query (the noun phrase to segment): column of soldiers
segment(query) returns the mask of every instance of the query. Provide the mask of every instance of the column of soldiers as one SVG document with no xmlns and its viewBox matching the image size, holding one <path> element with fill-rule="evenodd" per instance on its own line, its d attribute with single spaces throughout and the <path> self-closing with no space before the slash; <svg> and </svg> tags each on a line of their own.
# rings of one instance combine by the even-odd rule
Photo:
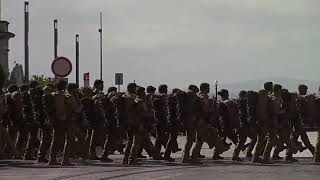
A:
<svg viewBox="0 0 320 180">
<path fill-rule="evenodd" d="M 96 80 L 93 88 L 79 88 L 76 84 L 60 81 L 56 85 L 48 84 L 44 87 L 39 86 L 38 82 L 34 81 L 19 88 L 15 85 L 11 85 L 6 91 L 0 90 L 0 159 L 11 158 L 29 160 L 36 160 L 40 163 L 67 166 L 72 165 L 70 158 L 79 158 L 104 162 L 114 162 L 108 156 L 116 151 L 123 154 L 122 165 L 134 165 L 139 164 L 139 159 L 147 158 L 141 154 L 144 149 L 154 160 L 176 161 L 170 156 L 180 150 L 177 139 L 180 133 L 185 134 L 186 140 L 183 149 L 182 163 L 200 163 L 202 146 L 205 142 L 213 150 L 212 160 L 224 159 L 221 154 L 228 150 L 234 143 L 232 161 L 244 161 L 239 156 L 240 152 L 246 150 L 246 158 L 252 158 L 253 163 L 271 163 L 275 160 L 283 159 L 278 155 L 286 149 L 285 161 L 294 162 L 298 161 L 293 155 L 308 149 L 312 153 L 316 162 L 320 162 L 319 131 L 317 145 L 313 146 L 310 142 L 305 127 L 320 127 L 320 97 L 313 95 L 307 95 L 308 86 L 300 85 L 297 93 L 291 93 L 280 85 L 267 82 L 261 91 L 240 91 L 238 99 L 230 99 L 228 90 L 223 89 L 218 93 L 220 100 L 216 97 L 210 97 L 210 87 L 209 83 L 202 83 L 199 87 L 191 84 L 186 92 L 175 88 L 169 94 L 167 85 L 160 85 L 158 89 L 150 85 L 146 89 L 134 83 L 128 83 L 126 92 L 117 92 L 117 88 L 111 86 L 104 95 L 104 81 Z M 104 148 L 101 157 L 97 156 L 96 149 L 99 145 Z M 151 141 L 151 135 L 155 135 L 155 143 Z"/>
</svg>

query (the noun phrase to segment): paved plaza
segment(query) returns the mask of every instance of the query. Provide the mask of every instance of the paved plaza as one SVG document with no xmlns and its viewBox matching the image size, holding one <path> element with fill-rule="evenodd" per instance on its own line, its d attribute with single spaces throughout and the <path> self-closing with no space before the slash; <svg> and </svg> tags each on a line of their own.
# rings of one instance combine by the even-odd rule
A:
<svg viewBox="0 0 320 180">
<path fill-rule="evenodd" d="M 101 163 L 98 161 L 93 161 L 73 160 L 76 166 L 62 168 L 58 166 L 49 167 L 45 164 L 36 164 L 35 161 L 5 160 L 0 161 L 0 180 L 14 180 L 18 179 L 43 180 L 58 180 L 62 179 L 75 180 L 89 179 L 96 180 L 121 179 L 135 179 L 139 180 L 148 179 L 154 180 L 167 179 L 188 179 L 192 180 L 196 179 L 200 180 L 205 179 L 238 179 L 236 180 L 249 179 L 257 180 L 260 179 L 276 179 L 287 180 L 285 179 L 295 180 L 320 179 L 320 164 L 313 163 L 310 152 L 306 151 L 297 155 L 299 162 L 291 164 L 284 161 L 279 161 L 274 164 L 269 165 L 253 164 L 248 160 L 238 163 L 231 162 L 232 149 L 222 155 L 227 158 L 220 161 L 211 161 L 212 151 L 205 145 L 201 153 L 208 157 L 201 161 L 202 163 L 198 165 L 183 165 L 178 162 L 181 160 L 182 152 L 176 153 L 173 157 L 178 158 L 176 162 L 171 163 L 164 161 L 156 161 L 148 159 L 142 161 L 142 165 L 138 166 L 123 167 L 120 163 L 122 155 L 112 155 L 111 158 L 115 159 L 115 163 Z M 309 133 L 310 138 L 312 143 L 315 143 L 316 133 Z M 185 137 L 179 137 L 179 142 L 181 148 L 185 142 Z M 282 152 L 282 156 L 285 154 Z"/>
</svg>

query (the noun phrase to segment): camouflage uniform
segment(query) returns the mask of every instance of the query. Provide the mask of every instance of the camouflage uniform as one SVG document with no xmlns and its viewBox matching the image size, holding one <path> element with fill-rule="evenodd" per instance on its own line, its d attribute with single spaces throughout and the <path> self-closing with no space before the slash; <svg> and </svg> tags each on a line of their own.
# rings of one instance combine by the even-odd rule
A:
<svg viewBox="0 0 320 180">
<path fill-rule="evenodd" d="M 101 161 L 106 161 L 104 162 L 113 161 L 108 158 L 109 153 L 117 146 L 117 141 L 119 141 L 119 123 L 117 115 L 117 109 L 116 109 L 118 97 L 121 94 L 117 93 L 114 92 L 109 94 L 108 95 L 104 100 L 104 105 L 105 113 L 107 124 L 106 126 L 107 130 L 107 135 L 102 155 Z"/>
<path fill-rule="evenodd" d="M 186 142 L 184 147 L 183 158 L 182 162 L 188 162 L 190 158 L 190 151 L 194 142 L 196 141 L 196 129 L 195 127 L 197 119 L 197 111 L 198 106 L 197 106 L 199 98 L 195 92 L 191 90 L 190 89 L 187 93 L 186 91 L 185 98 L 180 100 L 180 103 L 184 104 L 180 107 L 182 107 L 181 117 L 182 116 L 183 123 L 186 133 Z"/>
<path fill-rule="evenodd" d="M 259 162 L 261 161 L 260 157 L 263 153 L 265 148 L 265 144 L 267 140 L 268 128 L 269 130 L 268 122 L 270 118 L 270 100 L 268 95 L 266 91 L 261 89 L 258 93 L 257 99 L 256 110 L 256 115 L 257 127 L 258 137 L 255 151 L 253 157 L 253 162 Z"/>
<path fill-rule="evenodd" d="M 132 125 L 132 130 L 134 135 L 133 144 L 132 148 L 131 149 L 130 163 L 128 164 L 135 164 L 139 153 L 140 147 L 144 145 L 147 151 L 153 155 L 153 154 L 157 152 L 151 152 L 153 151 L 157 151 L 157 150 L 153 145 L 148 142 L 143 142 L 148 139 L 146 139 L 146 125 L 145 127 L 146 122 L 149 118 L 153 116 L 153 114 L 148 112 L 148 110 L 144 96 L 145 95 L 140 94 L 138 88 L 137 92 L 138 96 L 135 100 L 137 116 L 133 124 Z M 144 90 L 144 88 L 141 88 L 140 91 Z"/>
<path fill-rule="evenodd" d="M 30 89 L 30 93 L 27 91 L 25 91 L 21 94 L 23 94 L 23 107 L 24 115 L 25 127 L 23 128 L 27 129 L 27 132 L 26 137 L 28 137 L 27 143 L 25 151 L 24 158 L 26 160 L 32 160 L 33 158 L 32 152 L 31 152 L 34 147 L 38 146 L 37 141 L 37 137 L 39 128 L 39 124 L 36 123 L 33 109 L 33 98 L 35 89 L 31 88 L 33 89 Z"/>
<path fill-rule="evenodd" d="M 295 144 L 291 141 L 290 136 L 291 130 L 290 132 L 289 120 L 294 117 L 295 114 L 292 108 L 290 103 L 291 99 L 290 93 L 286 90 L 282 90 L 282 98 L 280 108 L 276 111 L 279 111 L 278 115 L 277 119 L 278 118 L 277 122 L 278 126 L 277 133 L 279 137 L 279 141 L 274 151 L 273 155 L 273 159 L 277 160 L 280 159 L 279 154 L 284 148 L 283 144 L 286 144 L 289 150 L 293 152 L 293 153 L 297 153 L 298 149 Z"/>
<path fill-rule="evenodd" d="M 158 94 L 160 95 L 156 95 L 153 103 L 154 105 L 155 114 L 156 122 L 156 137 L 155 146 L 160 154 L 161 151 L 161 148 L 166 146 L 168 139 L 168 131 L 167 133 L 168 125 L 168 101 L 168 95 L 166 94 Z"/>
<path fill-rule="evenodd" d="M 235 101 L 238 105 L 239 109 L 239 115 L 240 125 L 238 130 L 239 141 L 235 148 L 232 159 L 236 161 L 243 161 L 239 158 L 239 154 L 242 149 L 244 149 L 245 145 L 245 141 L 246 142 L 248 137 L 250 137 L 250 131 L 251 129 L 248 114 L 248 99 L 244 97 L 242 97 Z"/>
<path fill-rule="evenodd" d="M 52 93 L 51 100 L 50 100 L 45 103 L 51 103 L 44 105 L 48 108 L 53 108 L 46 111 L 50 114 L 49 115 L 50 121 L 53 125 L 52 140 L 50 148 L 49 165 L 53 165 L 57 164 L 56 160 L 57 154 L 59 150 L 59 142 L 64 142 L 63 155 L 63 159 L 61 165 L 68 165 L 70 164 L 69 160 L 70 146 L 70 137 L 69 132 L 71 125 L 70 119 L 71 117 L 71 113 L 70 106 L 68 103 L 68 98 L 64 93 L 60 91 L 55 91 L 57 92 Z"/>
<path fill-rule="evenodd" d="M 292 139 L 296 142 L 297 142 L 300 135 L 301 139 L 306 147 L 307 147 L 312 154 L 316 153 L 315 152 L 315 147 L 311 144 L 306 132 L 304 128 L 304 126 L 308 126 L 311 121 L 310 122 L 311 116 L 311 115 L 308 110 L 307 104 L 311 103 L 313 102 L 309 102 L 314 99 L 312 98 L 314 97 L 310 96 L 299 95 L 297 101 L 298 120 L 297 121 L 294 126 L 295 128 L 295 132 L 294 130 Z"/>
<path fill-rule="evenodd" d="M 43 90 L 39 87 L 36 90 L 33 97 L 33 106 L 35 114 L 35 119 L 40 125 L 41 135 L 41 139 L 37 156 L 38 160 L 38 162 L 45 162 L 49 161 L 44 157 L 46 156 L 46 152 L 50 149 L 51 138 L 52 130 L 52 125 L 49 121 L 50 117 L 47 115 L 51 114 L 50 110 L 51 110 L 50 106 L 52 106 L 50 99 L 51 97 L 52 89 L 46 86 Z M 47 109 L 48 111 L 45 110 Z M 45 113 L 47 112 L 48 114 Z"/>
<path fill-rule="evenodd" d="M 137 117 L 135 103 L 136 95 L 132 93 L 127 93 L 121 96 L 124 100 L 124 104 L 123 111 L 121 112 L 119 112 L 121 117 L 120 118 L 124 120 L 124 127 L 126 131 L 127 137 L 127 143 L 126 145 L 123 159 L 122 164 L 126 165 L 129 161 L 129 158 L 132 146 L 134 139 L 134 135 L 136 128 L 135 130 L 134 124 L 136 120 Z"/>
<path fill-rule="evenodd" d="M 292 141 L 290 137 L 291 132 L 289 123 L 291 119 L 295 118 L 295 111 L 294 104 L 291 99 L 292 99 L 291 95 L 287 90 L 283 90 L 282 93 L 282 99 L 283 99 L 282 103 L 281 114 L 279 114 L 278 119 L 279 128 L 277 132 L 280 141 L 276 148 L 275 149 L 273 155 L 273 159 L 277 160 L 280 159 L 279 154 L 284 148 L 283 149 L 283 144 L 286 144 L 288 148 L 288 151 L 290 151 L 296 154 L 298 150 L 296 146 Z"/>
<path fill-rule="evenodd" d="M 192 151 L 192 159 L 196 161 L 199 157 L 202 145 L 205 141 L 208 145 L 211 150 L 214 146 L 215 148 L 215 153 L 217 154 L 221 154 L 224 150 L 223 144 L 218 134 L 218 132 L 211 124 L 211 117 L 209 117 L 213 115 L 214 108 L 210 102 L 209 96 L 207 94 L 200 92 L 199 96 L 198 94 L 199 99 L 198 104 L 195 104 L 199 106 L 198 113 L 197 121 L 195 125 L 197 134 L 196 141 L 195 145 Z"/>
<path fill-rule="evenodd" d="M 319 113 L 320 109 L 320 97 L 317 97 L 315 101 L 315 118 L 317 127 L 320 127 L 320 111 Z M 314 161 L 316 162 L 320 162 L 320 131 L 318 128 L 317 136 L 318 134 L 317 139 L 315 153 L 314 158 L 315 156 Z"/>
<path fill-rule="evenodd" d="M 69 141 L 70 147 L 70 154 L 72 154 L 72 156 L 79 156 L 84 157 L 84 153 L 79 150 L 83 149 L 84 141 L 85 137 L 83 136 L 82 129 L 82 124 L 81 120 L 82 120 L 81 114 L 82 110 L 82 106 L 80 100 L 79 94 L 77 92 L 73 92 L 73 93 L 68 92 L 66 96 L 68 97 L 68 101 L 67 103 L 70 108 L 70 123 L 68 128 L 68 132 L 70 137 L 70 143 Z"/>
<path fill-rule="evenodd" d="M 270 117 L 266 123 L 266 126 L 268 133 L 267 143 L 263 154 L 263 162 L 264 162 L 268 163 L 270 160 L 270 156 L 272 148 L 276 146 L 283 146 L 283 144 L 279 143 L 279 140 L 277 135 L 277 131 L 276 131 L 279 127 L 279 117 L 282 113 L 282 108 L 281 110 L 282 103 L 282 99 L 280 95 L 274 95 L 276 94 L 269 96 L 270 100 Z"/>
<path fill-rule="evenodd" d="M 175 94 L 171 94 L 168 98 L 168 112 L 169 128 L 170 126 L 169 131 L 170 131 L 168 143 L 167 143 L 165 152 L 164 156 L 167 160 L 171 161 L 175 160 L 170 157 L 172 151 L 173 153 L 177 152 L 178 148 L 177 137 L 178 137 L 180 120 L 178 101 L 176 96 Z"/>
<path fill-rule="evenodd" d="M 252 140 L 246 146 L 248 147 L 246 157 L 250 158 L 253 156 L 252 153 L 253 150 L 257 142 L 258 133 L 257 132 L 257 117 L 256 113 L 257 113 L 256 109 L 257 105 L 258 93 L 253 91 L 250 91 L 247 93 L 248 97 L 248 113 L 249 131 L 249 138 Z"/>
<path fill-rule="evenodd" d="M 6 154 L 5 153 L 6 147 L 8 151 L 9 152 L 13 152 L 14 155 L 15 153 L 15 146 L 13 141 L 9 133 L 7 128 L 8 126 L 9 120 L 7 115 L 8 111 L 8 106 L 6 102 L 6 97 L 3 93 L 2 95 L 2 91 L 0 89 L 0 159 L 5 157 Z"/>
<path fill-rule="evenodd" d="M 21 158 L 24 151 L 24 147 L 26 146 L 27 136 L 27 129 L 24 128 L 24 124 L 23 101 L 21 93 L 18 91 L 11 93 L 11 101 L 9 105 L 9 109 L 10 117 L 11 121 L 9 129 L 12 136 L 13 138 L 14 134 L 16 134 L 16 138 L 15 148 L 18 153 L 15 157 L 16 158 Z"/>
</svg>

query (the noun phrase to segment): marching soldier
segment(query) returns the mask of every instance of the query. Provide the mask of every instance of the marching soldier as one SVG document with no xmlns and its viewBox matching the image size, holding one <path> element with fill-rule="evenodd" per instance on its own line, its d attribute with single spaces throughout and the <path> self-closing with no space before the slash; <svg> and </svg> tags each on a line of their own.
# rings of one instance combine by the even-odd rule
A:
<svg viewBox="0 0 320 180">
<path fill-rule="evenodd" d="M 53 89 L 50 85 L 46 85 L 42 91 L 41 87 L 37 87 L 35 94 L 34 92 L 33 103 L 34 103 L 35 119 L 40 123 L 41 137 L 39 148 L 37 156 L 37 162 L 40 163 L 48 163 L 48 161 L 45 157 L 47 152 L 50 148 L 52 129 L 52 125 L 50 121 L 50 114 L 52 114 L 52 112 L 50 112 L 54 109 L 50 106 L 53 106 L 51 99 L 52 95 L 50 94 L 53 93 Z"/>
<path fill-rule="evenodd" d="M 182 110 L 183 123 L 186 133 L 186 143 L 184 147 L 184 149 L 182 163 L 186 163 L 193 162 L 190 158 L 190 151 L 194 142 L 196 142 L 196 129 L 195 127 L 197 119 L 198 112 L 198 102 L 199 100 L 197 95 L 198 91 L 198 87 L 194 85 L 190 85 L 183 99 L 181 97 L 180 102 L 183 101 Z M 196 158 L 198 157 L 193 157 Z"/>
<path fill-rule="evenodd" d="M 257 113 L 256 109 L 257 105 L 258 93 L 254 91 L 248 91 L 247 94 L 247 106 L 248 114 L 249 130 L 248 135 L 251 140 L 248 144 L 246 144 L 244 148 L 242 150 L 248 149 L 247 150 L 246 156 L 247 158 L 251 158 L 253 157 L 252 152 L 257 142 L 257 136 L 258 138 L 257 129 L 257 117 L 256 113 Z"/>
<path fill-rule="evenodd" d="M 175 160 L 174 159 L 170 157 L 170 156 L 172 152 L 174 153 L 178 151 L 179 150 L 177 140 L 179 129 L 178 129 L 180 125 L 179 109 L 178 102 L 176 94 L 181 90 L 177 89 L 173 89 L 171 95 L 169 95 L 168 100 L 168 110 L 169 130 L 169 138 L 168 142 L 166 146 L 165 155 L 164 153 L 164 158 L 170 162 L 172 162 Z"/>
<path fill-rule="evenodd" d="M 200 86 L 200 92 L 198 95 L 199 99 L 198 101 L 197 120 L 195 124 L 196 131 L 197 135 L 195 145 L 192 151 L 192 160 L 193 162 L 197 161 L 200 155 L 201 148 L 204 142 L 208 144 L 210 149 L 214 148 L 215 146 L 215 155 L 219 155 L 224 152 L 225 149 L 216 129 L 211 126 L 211 120 L 212 120 L 210 116 L 212 115 L 214 110 L 210 103 L 209 95 L 210 91 L 210 85 L 207 83 L 202 83 Z"/>
<path fill-rule="evenodd" d="M 295 109 L 292 105 L 292 97 L 288 90 L 286 89 L 282 89 L 281 92 L 282 102 L 281 107 L 281 111 L 278 117 L 278 128 L 277 133 L 279 137 L 279 142 L 273 153 L 273 158 L 274 160 L 278 160 L 282 159 L 279 155 L 279 154 L 284 148 L 283 144 L 287 145 L 288 150 L 295 154 L 296 153 L 298 152 L 298 149 L 295 144 L 291 141 L 290 136 L 291 133 L 289 123 L 290 119 L 296 118 L 295 117 Z M 294 161 L 296 160 L 292 158 L 290 161 Z"/>
<path fill-rule="evenodd" d="M 155 146 L 160 154 L 162 146 L 165 147 L 166 147 L 167 142 L 168 138 L 167 128 L 168 130 L 168 94 L 167 96 L 168 89 L 167 85 L 160 85 L 158 89 L 159 93 L 160 94 L 156 95 L 153 103 L 155 112 L 156 124 L 156 137 Z"/>
<path fill-rule="evenodd" d="M 245 148 L 245 143 L 250 135 L 249 136 L 250 130 L 250 124 L 248 114 L 248 103 L 247 92 L 245 91 L 240 91 L 239 96 L 239 98 L 236 103 L 238 104 L 239 110 L 239 115 L 240 125 L 237 131 L 238 131 L 239 141 L 235 148 L 232 160 L 235 161 L 243 161 L 243 160 L 239 158 L 240 151 Z"/>
<path fill-rule="evenodd" d="M 262 162 L 262 159 L 259 157 L 262 156 L 265 147 L 266 137 L 268 133 L 268 129 L 267 122 L 269 121 L 270 115 L 269 109 L 270 107 L 270 101 L 267 90 L 260 90 L 258 93 L 257 97 L 256 112 L 256 120 L 258 136 L 256 147 L 253 157 L 252 162 L 254 163 L 258 162 Z"/>
<path fill-rule="evenodd" d="M 67 83 L 63 81 L 58 81 L 56 88 L 57 90 L 51 95 L 50 99 L 46 102 L 51 104 L 45 104 L 45 108 L 53 108 L 51 109 L 46 109 L 49 116 L 50 121 L 53 125 L 52 140 L 50 148 L 49 162 L 47 163 L 50 165 L 59 165 L 56 160 L 57 154 L 59 150 L 59 142 L 64 142 L 63 154 L 63 158 L 60 166 L 68 166 L 72 165 L 69 160 L 70 146 L 70 136 L 69 132 L 71 115 L 70 110 L 70 106 L 68 103 L 68 98 L 65 94 L 65 90 L 67 85 Z"/>
<path fill-rule="evenodd" d="M 106 125 L 107 131 L 106 142 L 105 142 L 103 151 L 101 161 L 106 162 L 112 162 L 112 160 L 108 158 L 109 153 L 114 150 L 114 148 L 119 144 L 116 142 L 120 140 L 119 132 L 119 122 L 117 116 L 116 102 L 119 95 L 120 95 L 115 87 L 112 87 L 108 89 L 108 93 L 104 99 L 104 107 L 107 124 Z"/>
<path fill-rule="evenodd" d="M 315 151 L 315 147 L 311 144 L 307 134 L 304 128 L 303 127 L 308 123 L 311 115 L 308 112 L 307 103 L 308 105 L 308 100 L 309 100 L 306 95 L 308 90 L 308 87 L 305 85 L 299 85 L 298 90 L 299 92 L 297 102 L 298 117 L 299 119 L 296 125 L 297 130 L 296 133 L 292 134 L 294 135 L 294 138 L 297 142 L 299 135 L 301 138 L 301 139 L 306 147 L 308 148 L 310 152 L 314 155 Z"/>
<path fill-rule="evenodd" d="M 230 100 L 229 98 L 229 94 L 228 90 L 224 89 L 223 89 L 217 94 L 220 95 L 222 99 L 220 103 L 218 103 L 218 112 L 220 116 L 220 135 L 223 139 L 224 144 L 230 146 L 226 141 L 227 137 L 231 140 L 233 144 L 237 145 L 238 143 L 238 134 L 236 133 L 236 129 L 240 127 L 239 112 L 238 106 L 234 100 Z M 223 157 L 221 157 L 217 154 L 214 154 L 213 160 L 223 159 Z M 238 160 L 240 159 L 236 158 L 234 158 Z"/>
<path fill-rule="evenodd" d="M 137 113 L 135 105 L 136 94 L 136 90 L 137 86 L 135 83 L 129 83 L 127 86 L 127 93 L 123 94 L 122 97 L 124 102 L 123 103 L 123 108 L 119 115 L 122 120 L 124 124 L 123 125 L 127 135 L 127 143 L 125 149 L 122 165 L 128 165 L 129 161 L 129 158 L 134 138 L 135 129 L 134 124 L 136 120 L 137 116 Z"/>
</svg>

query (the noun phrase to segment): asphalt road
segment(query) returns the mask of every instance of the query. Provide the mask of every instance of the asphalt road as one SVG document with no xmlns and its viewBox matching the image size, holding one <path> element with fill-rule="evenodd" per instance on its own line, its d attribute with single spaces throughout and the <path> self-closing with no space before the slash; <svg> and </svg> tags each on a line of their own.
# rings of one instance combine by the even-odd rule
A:
<svg viewBox="0 0 320 180">
<path fill-rule="evenodd" d="M 292 180 L 296 180 L 320 179 L 320 164 L 312 163 L 311 153 L 307 151 L 297 155 L 299 162 L 290 164 L 283 161 L 279 161 L 274 164 L 269 165 L 253 164 L 248 160 L 240 163 L 233 163 L 231 160 L 232 149 L 222 155 L 227 158 L 220 161 L 215 161 L 211 160 L 212 152 L 205 145 L 201 153 L 208 157 L 202 160 L 200 165 L 183 165 L 178 162 L 181 160 L 181 152 L 174 154 L 174 158 L 178 158 L 176 162 L 171 163 L 164 161 L 143 160 L 142 165 L 137 166 L 124 167 L 120 165 L 122 155 L 114 155 L 110 157 L 115 160 L 115 163 L 101 163 L 98 161 L 94 161 L 72 160 L 75 166 L 71 167 L 61 168 L 58 166 L 50 167 L 45 164 L 37 164 L 33 161 L 5 160 L 0 160 L 0 180 L 14 180 L 19 179 L 42 180 L 46 179 L 51 180 L 58 180 L 62 179 L 73 180 L 81 180 L 85 179 L 96 180 L 100 180 L 117 179 L 121 180 L 134 179 L 140 180 L 147 179 L 155 180 L 172 179 L 182 180 L 207 179 L 235 179 L 239 180 L 246 179 L 279 179 L 284 180 L 288 179 Z M 179 145 L 182 147 L 185 141 L 183 137 L 179 137 Z M 310 137 L 312 143 L 315 143 L 315 134 L 311 132 Z"/>
</svg>

